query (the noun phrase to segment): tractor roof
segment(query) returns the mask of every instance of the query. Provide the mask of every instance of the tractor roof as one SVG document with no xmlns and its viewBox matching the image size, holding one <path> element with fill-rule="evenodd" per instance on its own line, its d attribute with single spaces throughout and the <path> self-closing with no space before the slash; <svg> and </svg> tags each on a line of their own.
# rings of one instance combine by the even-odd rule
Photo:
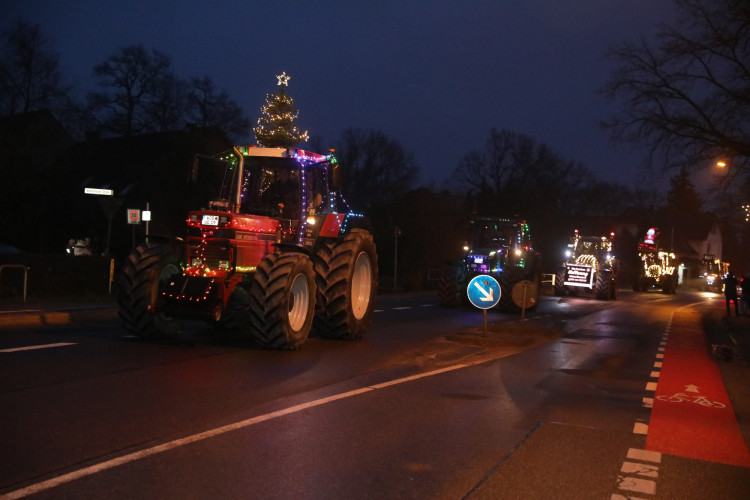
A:
<svg viewBox="0 0 750 500">
<path fill-rule="evenodd" d="M 237 148 L 241 154 L 245 156 L 262 157 L 291 158 L 302 160 L 317 162 L 323 162 L 331 157 L 295 148 L 268 148 L 253 146 L 237 146 Z"/>
</svg>

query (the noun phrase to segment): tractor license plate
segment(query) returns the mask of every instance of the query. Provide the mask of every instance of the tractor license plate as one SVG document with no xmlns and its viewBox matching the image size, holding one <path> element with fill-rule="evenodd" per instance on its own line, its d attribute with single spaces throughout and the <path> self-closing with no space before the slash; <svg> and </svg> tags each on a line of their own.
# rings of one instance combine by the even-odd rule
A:
<svg viewBox="0 0 750 500">
<path fill-rule="evenodd" d="M 203 225 L 210 226 L 218 226 L 219 222 L 219 216 L 215 215 L 203 215 L 201 224 Z"/>
</svg>

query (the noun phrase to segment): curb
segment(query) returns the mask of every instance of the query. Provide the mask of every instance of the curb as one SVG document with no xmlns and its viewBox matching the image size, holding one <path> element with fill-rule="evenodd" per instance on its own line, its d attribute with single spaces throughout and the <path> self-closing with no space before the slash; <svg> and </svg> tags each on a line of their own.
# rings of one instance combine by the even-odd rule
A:
<svg viewBox="0 0 750 500">
<path fill-rule="evenodd" d="M 117 319 L 117 309 L 108 306 L 104 308 L 95 308 L 85 307 L 69 310 L 55 310 L 45 311 L 39 310 L 17 311 L 0 311 L 0 328 L 27 328 L 49 326 L 62 326 L 74 324 L 82 324 L 93 321 Z"/>
</svg>

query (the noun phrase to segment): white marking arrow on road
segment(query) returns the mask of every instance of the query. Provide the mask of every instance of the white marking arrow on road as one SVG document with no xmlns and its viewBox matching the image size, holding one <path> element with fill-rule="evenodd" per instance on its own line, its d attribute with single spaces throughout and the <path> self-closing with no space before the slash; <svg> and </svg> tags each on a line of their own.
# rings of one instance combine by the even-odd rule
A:
<svg viewBox="0 0 750 500">
<path fill-rule="evenodd" d="M 685 392 L 690 392 L 699 393 L 699 389 L 697 386 L 693 385 L 686 385 L 685 388 Z"/>
<path fill-rule="evenodd" d="M 489 289 L 489 294 L 488 291 L 481 287 L 478 281 L 474 282 L 474 284 L 476 288 L 478 288 L 483 295 L 479 300 L 484 301 L 494 301 L 494 293 L 492 288 Z"/>
</svg>

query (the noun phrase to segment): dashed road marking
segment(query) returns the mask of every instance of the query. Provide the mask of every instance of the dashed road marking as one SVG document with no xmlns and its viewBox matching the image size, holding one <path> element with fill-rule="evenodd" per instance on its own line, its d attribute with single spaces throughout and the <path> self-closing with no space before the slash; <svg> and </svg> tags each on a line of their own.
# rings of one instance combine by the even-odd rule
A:
<svg viewBox="0 0 750 500">
<path fill-rule="evenodd" d="M 648 424 L 647 424 L 640 422 L 636 422 L 634 425 L 633 429 L 633 433 L 635 434 L 642 435 L 647 435 L 648 433 Z"/>
<path fill-rule="evenodd" d="M 658 478 L 659 468 L 656 464 L 661 463 L 661 453 L 635 448 L 630 448 L 627 454 L 627 458 L 623 463 L 621 467 L 620 472 L 627 475 L 618 475 L 617 482 L 617 487 L 621 490 L 652 495 L 656 493 L 656 479 Z M 611 494 L 611 500 L 644 500 L 640 497 L 635 497 L 629 494 L 625 495 L 618 493 Z"/>
<path fill-rule="evenodd" d="M 618 488 L 639 493 L 651 494 L 652 496 L 656 491 L 656 482 L 652 480 L 636 478 L 629 476 L 618 476 Z"/>
<path fill-rule="evenodd" d="M 634 448 L 630 448 L 627 454 L 627 458 L 629 459 L 645 461 L 656 463 L 661 463 L 662 455 L 661 453 L 648 450 Z"/>
<path fill-rule="evenodd" d="M 658 472 L 659 468 L 656 466 L 648 464 L 643 464 L 629 461 L 625 461 L 621 468 L 621 472 L 628 474 L 636 474 L 642 476 L 657 478 Z"/>
</svg>

